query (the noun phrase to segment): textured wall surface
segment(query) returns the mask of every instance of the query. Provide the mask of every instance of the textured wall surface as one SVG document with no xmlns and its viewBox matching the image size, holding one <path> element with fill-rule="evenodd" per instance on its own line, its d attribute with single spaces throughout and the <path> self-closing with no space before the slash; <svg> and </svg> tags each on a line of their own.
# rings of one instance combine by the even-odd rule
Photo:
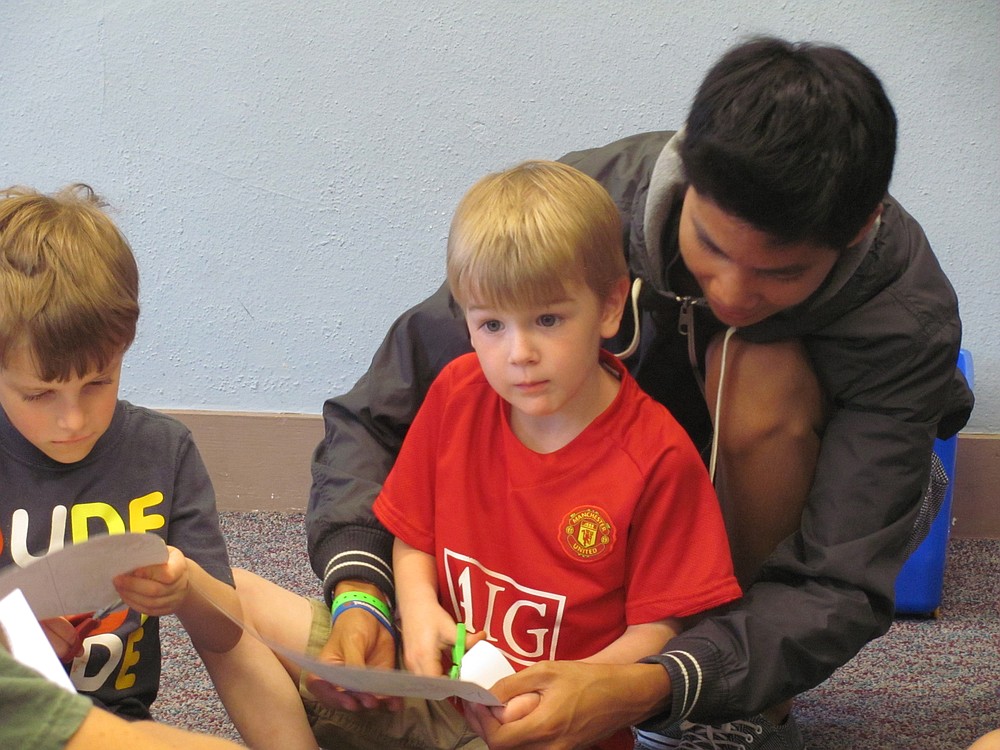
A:
<svg viewBox="0 0 1000 750">
<path fill-rule="evenodd" d="M 901 127 L 893 193 L 920 219 L 961 297 L 967 345 L 974 353 L 979 403 L 970 429 L 1000 433 L 1000 307 L 996 246 L 1000 231 L 1000 44 L 1000 11 L 995 0 L 890 0 L 876 5 L 860 0 L 689 3 L 606 0 L 355 3 L 290 0 L 273 2 L 6 0 L 0 30 L 0 182 L 29 184 L 48 191 L 72 181 L 88 181 L 108 198 L 140 261 L 143 309 L 138 339 L 126 360 L 124 396 L 154 407 L 316 413 L 326 396 L 347 389 L 362 372 L 393 317 L 438 287 L 449 215 L 462 192 L 483 173 L 532 157 L 557 155 L 643 130 L 678 128 L 700 77 L 725 48 L 754 32 L 833 42 L 849 48 L 879 72 L 895 104 Z"/>
</svg>

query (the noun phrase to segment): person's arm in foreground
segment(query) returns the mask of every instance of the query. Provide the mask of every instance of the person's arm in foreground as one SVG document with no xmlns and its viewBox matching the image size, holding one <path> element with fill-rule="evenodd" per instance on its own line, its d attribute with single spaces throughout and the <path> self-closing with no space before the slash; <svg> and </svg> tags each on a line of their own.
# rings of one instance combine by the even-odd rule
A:
<svg viewBox="0 0 1000 750">
<path fill-rule="evenodd" d="M 34 670 L 16 661 L 0 643 L 0 745 L 30 750 L 122 750 L 134 748 L 153 750 L 179 749 L 192 750 L 220 750 L 239 747 L 231 742 L 147 721 L 129 722 L 93 705 L 89 699 L 54 684 Z"/>
<path fill-rule="evenodd" d="M 129 722 L 96 707 L 89 711 L 80 727 L 65 745 L 65 750 L 131 750 L 136 747 L 145 750 L 219 750 L 236 749 L 242 746 L 226 740 L 192 732 L 151 721 Z"/>
<path fill-rule="evenodd" d="M 973 744 L 969 746 L 968 750 L 1000 750 L 1000 729 L 990 732 L 977 739 Z"/>
</svg>

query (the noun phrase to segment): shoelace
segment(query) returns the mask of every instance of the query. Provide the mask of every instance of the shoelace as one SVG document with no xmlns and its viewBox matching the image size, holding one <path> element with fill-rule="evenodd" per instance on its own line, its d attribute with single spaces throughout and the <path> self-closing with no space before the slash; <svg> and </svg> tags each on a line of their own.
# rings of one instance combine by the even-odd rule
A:
<svg viewBox="0 0 1000 750">
<path fill-rule="evenodd" d="M 724 750 L 728 748 L 738 750 L 751 746 L 760 735 L 764 734 L 764 729 L 761 725 L 745 720 L 739 720 L 717 726 L 707 725 L 692 725 L 685 727 L 682 743 L 682 747 L 703 750 Z"/>
</svg>

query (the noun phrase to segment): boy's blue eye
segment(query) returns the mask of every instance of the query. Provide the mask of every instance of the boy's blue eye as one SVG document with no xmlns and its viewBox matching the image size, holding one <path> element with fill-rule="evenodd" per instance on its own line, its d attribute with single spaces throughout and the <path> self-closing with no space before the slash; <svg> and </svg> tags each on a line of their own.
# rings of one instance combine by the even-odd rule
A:
<svg viewBox="0 0 1000 750">
<path fill-rule="evenodd" d="M 502 329 L 502 323 L 497 320 L 487 320 L 483 325 L 484 329 L 492 333 L 496 333 Z"/>
<path fill-rule="evenodd" d="M 557 324 L 559 319 L 557 315 L 551 314 L 544 314 L 538 317 L 538 324 L 543 327 L 551 327 Z"/>
</svg>

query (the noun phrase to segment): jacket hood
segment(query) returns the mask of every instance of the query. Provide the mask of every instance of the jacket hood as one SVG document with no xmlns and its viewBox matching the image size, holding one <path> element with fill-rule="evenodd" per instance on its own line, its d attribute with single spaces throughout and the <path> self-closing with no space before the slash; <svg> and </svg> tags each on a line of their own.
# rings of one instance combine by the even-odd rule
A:
<svg viewBox="0 0 1000 750">
<path fill-rule="evenodd" d="M 641 253 L 641 263 L 648 273 L 645 280 L 661 292 L 667 292 L 666 271 L 677 258 L 676 248 L 667 250 L 663 245 L 664 227 L 673 216 L 678 216 L 687 187 L 679 154 L 679 146 L 683 138 L 683 129 L 667 141 L 656 161 L 650 176 L 642 218 L 646 244 Z"/>
</svg>

